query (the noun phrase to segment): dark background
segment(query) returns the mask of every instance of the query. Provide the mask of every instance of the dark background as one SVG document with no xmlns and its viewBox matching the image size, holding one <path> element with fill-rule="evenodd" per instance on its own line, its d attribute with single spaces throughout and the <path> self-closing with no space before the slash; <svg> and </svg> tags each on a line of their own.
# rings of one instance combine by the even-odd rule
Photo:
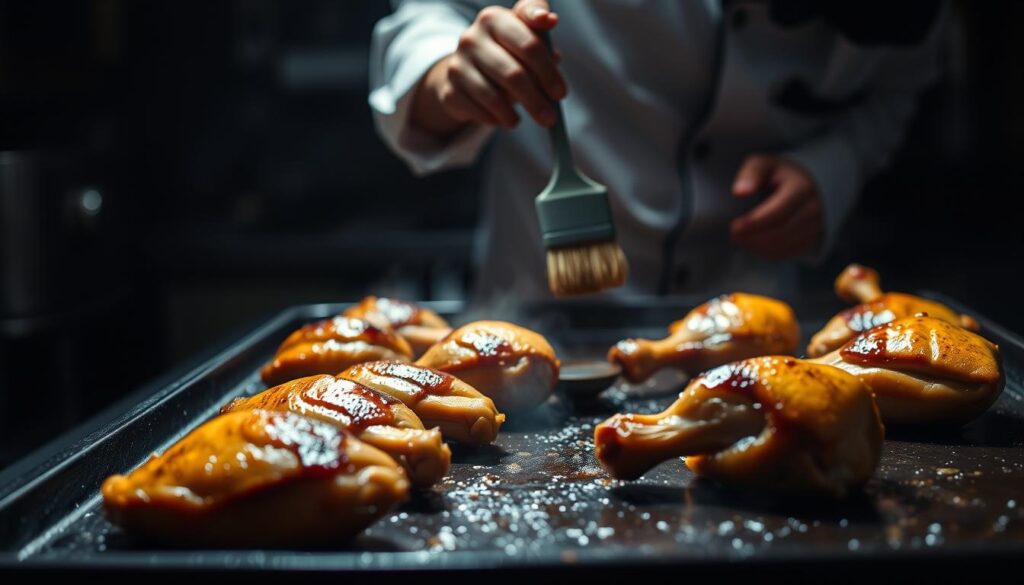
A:
<svg viewBox="0 0 1024 585">
<path fill-rule="evenodd" d="M 472 172 L 462 171 L 416 180 L 376 137 L 366 101 L 368 42 L 373 23 L 390 9 L 386 2 L 248 0 L 171 2 L 3 0 L 0 14 L 0 465 L 156 376 L 288 304 L 351 300 L 369 292 L 419 299 L 463 298 L 472 279 L 471 244 L 478 209 Z M 957 2 L 944 49 L 945 75 L 925 96 L 907 142 L 893 166 L 869 185 L 834 254 L 825 264 L 802 274 L 807 290 L 825 294 L 837 270 L 853 259 L 879 268 L 887 290 L 933 289 L 954 296 L 1019 333 L 1024 331 L 1024 315 L 1015 305 L 1024 240 L 1018 200 L 1024 191 L 1024 76 L 1021 71 L 1023 2 Z"/>
</svg>

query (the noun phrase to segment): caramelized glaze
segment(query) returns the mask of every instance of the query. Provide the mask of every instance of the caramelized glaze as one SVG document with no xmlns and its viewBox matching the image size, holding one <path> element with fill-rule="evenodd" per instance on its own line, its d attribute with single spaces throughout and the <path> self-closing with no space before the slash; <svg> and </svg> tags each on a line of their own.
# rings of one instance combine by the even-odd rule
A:
<svg viewBox="0 0 1024 585">
<path fill-rule="evenodd" d="M 714 298 L 691 311 L 683 319 L 670 324 L 668 337 L 660 340 L 628 339 L 619 342 L 608 351 L 608 361 L 621 365 L 625 379 L 635 383 L 644 381 L 658 370 L 671 367 L 690 373 L 694 373 L 725 363 L 758 355 L 794 353 L 800 338 L 799 326 L 792 310 L 787 304 L 771 298 L 743 293 L 734 293 Z"/>
<path fill-rule="evenodd" d="M 250 409 L 287 410 L 300 414 L 314 416 L 339 425 L 353 432 L 358 432 L 372 425 L 395 426 L 395 417 L 391 407 L 401 402 L 393 397 L 379 393 L 350 380 L 337 379 L 331 376 L 322 375 L 303 378 L 269 389 L 252 397 L 239 398 L 223 408 L 222 412 Z"/>
<path fill-rule="evenodd" d="M 346 375 L 358 380 L 366 380 L 385 385 L 408 397 L 410 402 L 418 402 L 427 396 L 444 396 L 451 393 L 454 377 L 447 373 L 401 362 L 379 361 L 354 366 L 347 371 Z"/>
<path fill-rule="evenodd" d="M 983 338 L 945 321 L 927 316 L 915 316 L 873 328 L 850 341 L 838 351 L 844 361 L 869 366 L 883 366 L 894 369 L 902 369 L 944 376 L 963 381 L 993 384 L 999 381 L 1001 377 L 997 347 Z"/>
<path fill-rule="evenodd" d="M 154 456 L 129 476 L 114 476 L 103 483 L 104 498 L 123 504 L 149 505 L 153 503 L 181 509 L 211 509 L 259 490 L 306 478 L 318 478 L 347 471 L 348 459 L 345 449 L 348 435 L 345 431 L 315 420 L 287 412 L 255 410 L 227 414 L 216 418 L 201 426 L 159 456 Z"/>
<path fill-rule="evenodd" d="M 292 379 L 319 374 L 335 374 L 356 363 L 384 359 L 409 360 L 412 355 L 412 350 L 407 341 L 385 326 L 379 327 L 362 319 L 340 316 L 331 319 L 309 324 L 292 333 L 280 347 L 274 358 L 261 372 L 262 380 L 269 385 L 280 384 Z"/>
</svg>

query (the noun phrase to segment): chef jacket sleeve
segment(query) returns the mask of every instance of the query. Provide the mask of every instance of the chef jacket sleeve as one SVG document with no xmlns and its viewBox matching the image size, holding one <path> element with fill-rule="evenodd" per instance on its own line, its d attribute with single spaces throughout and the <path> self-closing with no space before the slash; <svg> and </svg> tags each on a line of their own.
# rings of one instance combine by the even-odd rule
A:
<svg viewBox="0 0 1024 585">
<path fill-rule="evenodd" d="M 822 200 L 825 224 L 824 242 L 813 257 L 805 259 L 813 263 L 821 260 L 831 251 L 844 221 L 854 205 L 865 182 L 873 175 L 885 167 L 900 145 L 913 115 L 918 94 L 935 80 L 939 73 L 939 52 L 945 18 L 942 14 L 927 37 L 920 45 L 908 48 L 886 50 L 867 88 L 863 100 L 840 116 L 828 130 L 801 144 L 782 153 L 786 157 L 804 166 L 816 180 Z"/>
<path fill-rule="evenodd" d="M 390 148 L 419 176 L 443 169 L 470 164 L 477 156 L 493 130 L 482 125 L 472 124 L 452 136 L 440 139 L 411 125 L 409 119 L 410 102 L 416 87 L 428 70 L 442 58 L 454 52 L 458 44 L 460 34 L 469 27 L 481 6 L 472 2 L 409 0 L 396 3 L 395 11 L 377 23 L 373 32 L 370 56 L 370 104 L 378 132 Z"/>
</svg>

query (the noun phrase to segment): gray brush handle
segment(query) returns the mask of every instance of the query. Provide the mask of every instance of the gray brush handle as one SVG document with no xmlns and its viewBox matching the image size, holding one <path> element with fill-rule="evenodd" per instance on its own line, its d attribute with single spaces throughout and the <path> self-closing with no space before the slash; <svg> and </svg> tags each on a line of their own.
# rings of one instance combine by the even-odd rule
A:
<svg viewBox="0 0 1024 585">
<path fill-rule="evenodd" d="M 586 185 L 575 166 L 565 124 L 563 109 L 560 101 L 552 100 L 551 104 L 555 113 L 555 122 L 548 130 L 555 158 L 555 167 L 553 172 L 552 185 L 568 187 Z M 549 52 L 554 56 L 554 48 L 548 31 L 538 31 L 537 33 L 548 48 Z"/>
</svg>

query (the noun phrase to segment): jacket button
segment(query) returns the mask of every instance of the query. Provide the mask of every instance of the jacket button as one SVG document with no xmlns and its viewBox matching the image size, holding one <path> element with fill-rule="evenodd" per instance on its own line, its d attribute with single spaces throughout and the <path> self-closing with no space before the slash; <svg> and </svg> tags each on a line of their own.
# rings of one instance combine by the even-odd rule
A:
<svg viewBox="0 0 1024 585">
<path fill-rule="evenodd" d="M 733 13 L 731 17 L 731 24 L 734 30 L 742 30 L 748 24 L 749 18 L 748 11 L 744 8 L 738 8 Z"/>
<path fill-rule="evenodd" d="M 711 142 L 707 139 L 702 139 L 697 141 L 693 148 L 692 154 L 694 159 L 698 161 L 703 161 L 708 157 L 711 151 Z"/>
</svg>

